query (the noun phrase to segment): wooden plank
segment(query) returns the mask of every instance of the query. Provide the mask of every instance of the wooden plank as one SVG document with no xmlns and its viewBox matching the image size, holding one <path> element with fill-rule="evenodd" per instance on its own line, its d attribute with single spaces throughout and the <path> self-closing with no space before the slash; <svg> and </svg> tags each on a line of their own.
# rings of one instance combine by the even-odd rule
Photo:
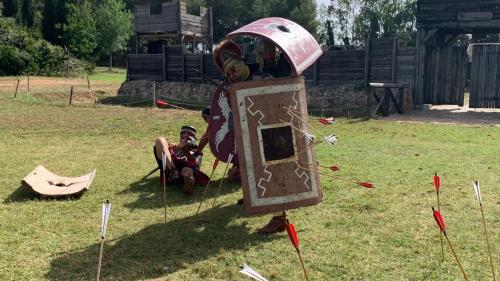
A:
<svg viewBox="0 0 500 281">
<path fill-rule="evenodd" d="M 458 21 L 467 21 L 486 20 L 491 20 L 493 17 L 493 13 L 489 12 L 466 12 L 462 13 L 458 13 L 457 17 Z"/>
</svg>

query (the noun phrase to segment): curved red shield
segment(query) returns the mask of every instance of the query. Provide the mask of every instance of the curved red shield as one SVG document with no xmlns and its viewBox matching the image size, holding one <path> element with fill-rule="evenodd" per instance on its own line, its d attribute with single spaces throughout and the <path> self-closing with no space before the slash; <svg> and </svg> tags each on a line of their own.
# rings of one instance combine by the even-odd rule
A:
<svg viewBox="0 0 500 281">
<path fill-rule="evenodd" d="M 216 89 L 212 97 L 211 106 L 211 113 L 209 131 L 209 143 L 211 151 L 216 158 L 224 162 L 228 162 L 229 156 L 232 152 L 233 156 L 235 153 L 235 145 L 232 114 L 229 100 L 225 93 L 229 84 L 226 80 Z M 238 158 L 234 156 L 231 163 L 236 163 Z"/>
</svg>

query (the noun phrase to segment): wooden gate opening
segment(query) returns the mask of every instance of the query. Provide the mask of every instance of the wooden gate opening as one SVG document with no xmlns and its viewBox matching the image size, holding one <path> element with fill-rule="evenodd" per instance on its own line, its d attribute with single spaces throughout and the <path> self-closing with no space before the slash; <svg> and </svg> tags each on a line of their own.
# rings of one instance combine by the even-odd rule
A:
<svg viewBox="0 0 500 281">
<path fill-rule="evenodd" d="M 417 108 L 425 104 L 447 104 L 464 106 L 464 93 L 466 86 L 468 64 L 466 47 L 452 47 L 459 35 L 466 34 L 472 34 L 472 42 L 478 42 L 485 34 L 500 33 L 500 1 L 482 0 L 417 0 L 417 64 L 414 103 Z M 497 82 L 500 77 L 498 47 L 492 45 L 484 46 L 478 45 L 472 56 L 472 61 L 470 67 L 470 107 L 499 107 L 499 86 Z"/>
</svg>

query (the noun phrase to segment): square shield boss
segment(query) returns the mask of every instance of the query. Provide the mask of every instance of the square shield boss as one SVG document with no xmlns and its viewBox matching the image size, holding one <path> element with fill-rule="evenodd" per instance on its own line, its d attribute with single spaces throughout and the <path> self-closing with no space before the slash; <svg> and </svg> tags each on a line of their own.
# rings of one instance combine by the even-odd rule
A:
<svg viewBox="0 0 500 281">
<path fill-rule="evenodd" d="M 233 117 L 234 131 L 242 181 L 246 212 L 252 214 L 266 213 L 291 209 L 320 203 L 322 196 L 317 169 L 315 152 L 304 133 L 308 131 L 306 123 L 308 117 L 303 76 L 294 78 L 285 78 L 249 81 L 232 84 L 229 90 Z"/>
</svg>

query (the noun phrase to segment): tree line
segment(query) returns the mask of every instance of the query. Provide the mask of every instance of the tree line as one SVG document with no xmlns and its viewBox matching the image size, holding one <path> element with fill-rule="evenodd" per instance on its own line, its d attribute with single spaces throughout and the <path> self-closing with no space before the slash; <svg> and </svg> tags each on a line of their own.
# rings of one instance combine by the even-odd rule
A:
<svg viewBox="0 0 500 281">
<path fill-rule="evenodd" d="M 318 38 L 322 44 L 331 46 L 351 44 L 362 45 L 368 36 L 374 37 L 397 36 L 411 44 L 415 37 L 415 20 L 416 0 L 332 0 L 325 5 L 318 7 L 315 0 L 187 0 L 188 13 L 199 14 L 199 6 L 212 7 L 213 19 L 214 41 L 218 42 L 229 32 L 260 18 L 274 16 L 287 18 L 297 22 Z M 44 40 L 56 48 L 60 48 L 77 59 L 91 63 L 109 59 L 111 64 L 112 54 L 135 45 L 133 33 L 133 9 L 136 4 L 148 4 L 161 7 L 161 0 L 0 0 L 0 13 L 4 19 L 8 18 L 19 27 L 38 40 Z M 2 53 L 2 46 L 6 41 L 2 42 L 0 36 L 0 57 Z"/>
</svg>

